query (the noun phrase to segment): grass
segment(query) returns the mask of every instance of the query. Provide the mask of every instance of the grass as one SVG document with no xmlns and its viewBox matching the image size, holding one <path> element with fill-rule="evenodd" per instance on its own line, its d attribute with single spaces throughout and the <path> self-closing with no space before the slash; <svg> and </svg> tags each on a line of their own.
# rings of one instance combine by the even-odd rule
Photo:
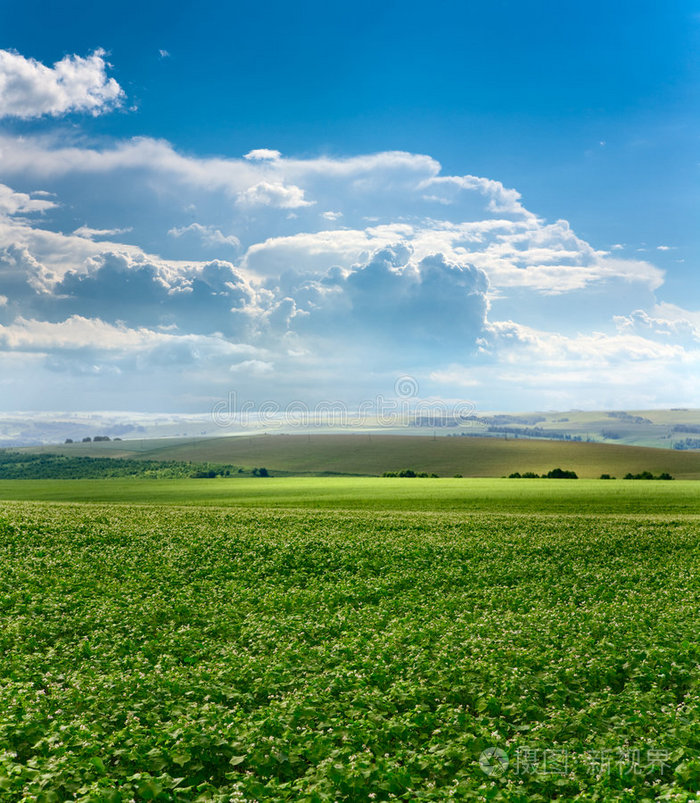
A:
<svg viewBox="0 0 700 803">
<path fill-rule="evenodd" d="M 700 453 L 610 444 L 517 439 L 450 437 L 431 437 L 402 435 L 281 435 L 241 436 L 189 440 L 133 441 L 43 447 L 30 450 L 75 455 L 140 457 L 146 459 L 228 463 L 245 467 L 264 466 L 269 469 L 298 474 L 332 472 L 353 475 L 377 475 L 406 468 L 449 476 L 459 473 L 466 477 L 502 477 L 516 471 L 542 474 L 557 466 L 575 471 L 580 477 L 595 478 L 605 473 L 617 476 L 648 470 L 657 475 L 665 471 L 680 479 L 700 479 Z"/>
<path fill-rule="evenodd" d="M 0 512 L 0 800 L 16 803 L 163 801 L 349 803 L 395 800 L 620 801 L 691 801 L 700 787 L 700 734 L 698 625 L 700 549 L 697 518 L 672 518 L 511 515 L 451 513 L 140 507 L 85 505 L 4 504 Z M 515 492 L 532 502 L 537 484 L 433 481 L 433 497 L 417 480 L 342 485 L 356 500 L 373 488 L 385 502 L 403 495 L 441 505 L 440 494 L 479 488 L 501 504 Z M 627 495 L 679 501 L 691 484 L 617 483 Z M 539 493 L 580 494 L 578 504 L 595 496 L 593 483 L 549 482 Z M 280 483 L 241 483 L 237 487 L 262 504 L 283 497 Z M 511 762 L 491 776 L 482 751 L 502 749 Z M 300 494 L 310 482 L 286 482 Z M 597 495 L 614 500 L 614 484 Z M 340 486 L 326 483 L 337 503 Z M 166 483 L 140 482 L 154 491 Z"/>
<path fill-rule="evenodd" d="M 355 477 L 287 477 L 279 478 L 156 480 L 132 479 L 82 480 L 0 480 L 0 499 L 6 500 L 212 506 L 236 507 L 330 509 L 501 512 L 675 515 L 685 513 L 700 514 L 700 484 L 690 481 L 636 481 L 491 479 L 404 479 Z"/>
</svg>

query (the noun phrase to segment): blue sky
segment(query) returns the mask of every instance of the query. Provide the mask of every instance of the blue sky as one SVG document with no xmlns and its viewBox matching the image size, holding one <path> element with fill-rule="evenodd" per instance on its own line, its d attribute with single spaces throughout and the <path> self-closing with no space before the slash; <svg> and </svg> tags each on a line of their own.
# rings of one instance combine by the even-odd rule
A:
<svg viewBox="0 0 700 803">
<path fill-rule="evenodd" d="M 391 389 L 396 375 L 416 375 L 423 395 L 473 399 L 480 409 L 696 406 L 700 384 L 699 183 L 700 2 L 503 2 L 268 3 L 264 5 L 178 2 L 70 3 L 30 2 L 0 5 L 0 342 L 4 409 L 108 409 L 204 411 L 233 388 L 253 400 L 342 399 L 351 404 Z"/>
</svg>

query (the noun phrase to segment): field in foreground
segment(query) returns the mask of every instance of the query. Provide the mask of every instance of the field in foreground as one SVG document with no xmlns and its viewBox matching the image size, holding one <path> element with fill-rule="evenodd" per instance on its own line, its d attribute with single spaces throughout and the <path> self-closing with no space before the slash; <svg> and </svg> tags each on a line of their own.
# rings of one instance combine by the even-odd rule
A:
<svg viewBox="0 0 700 803">
<path fill-rule="evenodd" d="M 700 602 L 700 538 L 697 517 L 654 518 L 280 510 L 4 504 L 0 509 L 0 605 L 2 609 L 0 712 L 0 799 L 11 801 L 243 801 L 346 801 L 389 800 L 694 800 L 700 787 L 697 613 Z"/>
<path fill-rule="evenodd" d="M 700 484 L 696 481 L 634 481 L 503 479 L 467 479 L 339 477 L 284 477 L 278 478 L 148 480 L 144 479 L 62 480 L 0 480 L 0 500 L 10 500 L 177 505 L 210 505 L 232 507 L 441 511 L 560 513 L 676 515 L 682 513 L 700 514 Z"/>
</svg>

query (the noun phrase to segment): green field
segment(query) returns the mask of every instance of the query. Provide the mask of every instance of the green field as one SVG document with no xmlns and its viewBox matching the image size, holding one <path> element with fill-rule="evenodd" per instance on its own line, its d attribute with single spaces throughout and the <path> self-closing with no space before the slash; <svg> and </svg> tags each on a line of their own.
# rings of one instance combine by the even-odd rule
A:
<svg viewBox="0 0 700 803">
<path fill-rule="evenodd" d="M 174 439 L 78 444 L 35 448 L 31 450 L 71 455 L 140 457 L 144 459 L 227 463 L 248 467 L 264 466 L 270 470 L 297 474 L 330 472 L 353 475 L 379 475 L 384 472 L 411 468 L 450 477 L 458 473 L 466 477 L 502 477 L 514 472 L 531 471 L 540 475 L 558 466 L 576 471 L 580 477 L 595 478 L 605 472 L 618 477 L 647 470 L 657 475 L 665 471 L 680 479 L 700 479 L 700 453 L 611 444 L 499 438 L 431 437 L 400 435 L 280 435 L 240 436 L 190 440 Z"/>
<path fill-rule="evenodd" d="M 77 496 L 135 501 L 215 502 L 261 504 L 259 508 L 234 508 L 6 503 L 0 505 L 0 667 L 0 801 L 48 803 L 55 801 L 265 801 L 472 800 L 691 801 L 700 789 L 699 518 L 680 511 L 698 508 L 694 483 L 650 482 L 391 480 L 324 481 L 314 480 L 140 481 L 141 493 L 124 481 L 3 482 L 2 495 Z M 563 512 L 554 515 L 453 512 L 472 493 L 473 508 L 547 510 L 556 502 Z M 271 505 L 322 504 L 371 510 L 272 509 Z M 601 506 L 638 512 L 633 516 L 586 516 Z M 377 508 L 423 506 L 425 511 L 389 512 Z M 488 759 L 494 749 L 502 750 L 509 764 Z"/>
<path fill-rule="evenodd" d="M 0 480 L 0 500 L 179 505 L 210 505 L 228 507 L 358 509 L 398 511 L 402 510 L 543 513 L 619 513 L 657 515 L 687 513 L 700 514 L 700 484 L 694 481 L 634 481 L 503 479 L 408 479 L 353 477 L 286 477 L 276 478 L 155 480 L 133 479 L 78 480 Z"/>
</svg>

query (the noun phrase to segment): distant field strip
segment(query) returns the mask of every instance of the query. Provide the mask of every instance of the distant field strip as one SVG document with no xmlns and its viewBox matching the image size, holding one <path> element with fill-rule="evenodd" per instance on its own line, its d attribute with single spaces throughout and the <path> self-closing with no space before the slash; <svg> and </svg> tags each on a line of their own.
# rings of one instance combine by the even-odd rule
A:
<svg viewBox="0 0 700 803">
<path fill-rule="evenodd" d="M 76 455 L 101 456 L 124 456 L 146 459 L 228 463 L 249 468 L 263 466 L 269 469 L 293 473 L 314 473 L 327 472 L 355 475 L 373 475 L 409 468 L 450 477 L 458 473 L 466 477 L 501 477 L 517 471 L 543 474 L 556 467 L 574 470 L 580 477 L 597 478 L 603 473 L 619 476 L 648 470 L 657 475 L 665 471 L 680 479 L 700 479 L 700 452 L 684 452 L 666 449 L 605 444 L 502 438 L 438 437 L 399 435 L 277 435 L 116 442 L 39 447 L 29 450 Z"/>
<path fill-rule="evenodd" d="M 55 480 L 0 480 L 0 499 L 9 500 L 179 505 L 209 505 L 229 507 L 251 507 L 450 511 L 579 514 L 642 514 L 651 515 L 700 514 L 700 483 L 693 481 L 634 481 L 499 479 L 415 479 L 326 477 L 285 477 L 273 478 L 159 480 L 155 479 Z"/>
<path fill-rule="evenodd" d="M 0 505 L 0 743 L 0 801 L 311 801 L 580 800 L 695 800 L 700 783 L 700 686 L 698 633 L 700 538 L 697 518 L 579 517 L 316 511 L 10 504 Z M 655 488 L 646 483 L 639 499 Z"/>
</svg>

